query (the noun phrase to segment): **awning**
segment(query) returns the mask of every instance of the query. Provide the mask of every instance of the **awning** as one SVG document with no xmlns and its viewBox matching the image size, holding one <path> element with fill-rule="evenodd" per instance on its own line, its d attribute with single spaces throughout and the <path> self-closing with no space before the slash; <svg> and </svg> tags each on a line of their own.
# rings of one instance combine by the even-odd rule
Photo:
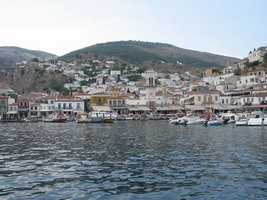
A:
<svg viewBox="0 0 267 200">
<path fill-rule="evenodd" d="M 198 105 L 185 105 L 185 109 L 194 110 L 206 110 L 206 108 L 202 106 Z"/>
<path fill-rule="evenodd" d="M 129 111 L 150 111 L 152 110 L 147 107 L 128 107 Z"/>
<path fill-rule="evenodd" d="M 172 110 L 183 110 L 184 108 L 180 106 L 176 105 L 178 106 L 170 106 L 168 107 Z"/>
<path fill-rule="evenodd" d="M 166 106 L 161 106 L 163 107 L 156 107 L 156 110 L 159 111 L 168 111 L 172 109 Z"/>
<path fill-rule="evenodd" d="M 18 114 L 18 111 L 9 111 L 5 114 Z"/>
<path fill-rule="evenodd" d="M 111 110 L 109 106 L 92 106 L 93 111 L 101 111 L 110 112 Z"/>
</svg>

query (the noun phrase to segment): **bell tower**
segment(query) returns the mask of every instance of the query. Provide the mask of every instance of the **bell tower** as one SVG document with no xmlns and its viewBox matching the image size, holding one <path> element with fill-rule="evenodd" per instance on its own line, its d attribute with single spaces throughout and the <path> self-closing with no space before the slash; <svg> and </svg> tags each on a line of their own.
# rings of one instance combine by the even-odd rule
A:
<svg viewBox="0 0 267 200">
<path fill-rule="evenodd" d="M 153 110 L 155 109 L 156 95 L 156 84 L 157 72 L 152 69 L 150 70 L 146 70 L 148 71 L 144 72 L 145 85 L 146 95 L 146 102 L 149 108 Z"/>
</svg>

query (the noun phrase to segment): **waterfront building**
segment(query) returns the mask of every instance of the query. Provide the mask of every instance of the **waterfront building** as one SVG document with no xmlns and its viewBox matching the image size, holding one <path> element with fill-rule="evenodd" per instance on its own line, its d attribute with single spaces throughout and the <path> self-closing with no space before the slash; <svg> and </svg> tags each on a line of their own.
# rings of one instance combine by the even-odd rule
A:
<svg viewBox="0 0 267 200">
<path fill-rule="evenodd" d="M 155 70 L 151 69 L 152 70 L 147 70 L 143 75 L 145 83 L 146 97 L 146 103 L 151 110 L 155 109 L 156 97 L 156 86 L 157 72 Z"/>
<path fill-rule="evenodd" d="M 28 117 L 29 112 L 29 108 L 30 102 L 29 100 L 25 98 L 20 97 L 17 99 L 18 107 L 18 113 L 19 119 L 23 119 Z"/>
<path fill-rule="evenodd" d="M 93 111 L 111 111 L 111 109 L 109 107 L 109 103 L 110 95 L 106 93 L 95 93 L 97 94 L 92 94 L 91 98 L 90 99 L 90 110 Z"/>
<path fill-rule="evenodd" d="M 8 112 L 6 114 L 8 119 L 17 119 L 18 117 L 18 103 L 16 102 L 17 103 L 12 103 L 8 105 Z"/>
<path fill-rule="evenodd" d="M 55 111 L 62 114 L 67 114 L 71 116 L 77 115 L 77 113 L 81 113 L 84 112 L 84 101 L 82 99 L 68 98 L 57 98 L 54 103 L 55 107 Z"/>
<path fill-rule="evenodd" d="M 0 120 L 2 118 L 5 113 L 6 115 L 6 113 L 8 110 L 8 97 L 2 96 L 0 96 Z"/>
</svg>

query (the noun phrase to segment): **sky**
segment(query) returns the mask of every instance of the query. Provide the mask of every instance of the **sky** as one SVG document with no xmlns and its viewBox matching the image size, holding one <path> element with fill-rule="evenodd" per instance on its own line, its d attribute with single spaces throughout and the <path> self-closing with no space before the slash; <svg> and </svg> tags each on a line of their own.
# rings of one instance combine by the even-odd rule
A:
<svg viewBox="0 0 267 200">
<path fill-rule="evenodd" d="M 16 46 L 28 49 L 45 51 L 60 56 L 75 50 L 99 43 L 114 41 L 129 40 L 135 40 L 168 43 L 182 48 L 242 58 L 246 57 L 250 51 L 261 46 L 267 46 L 267 0 L 0 0 L 0 46 Z"/>
</svg>

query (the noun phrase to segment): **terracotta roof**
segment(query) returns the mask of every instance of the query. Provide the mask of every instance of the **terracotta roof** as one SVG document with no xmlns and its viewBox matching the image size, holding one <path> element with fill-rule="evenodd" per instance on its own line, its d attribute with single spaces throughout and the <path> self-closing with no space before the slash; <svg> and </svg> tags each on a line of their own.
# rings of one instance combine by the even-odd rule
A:
<svg viewBox="0 0 267 200">
<path fill-rule="evenodd" d="M 221 83 L 216 86 L 221 85 L 234 85 L 231 83 Z"/>
<path fill-rule="evenodd" d="M 17 101 L 28 101 L 30 100 L 22 97 L 18 97 Z"/>
<path fill-rule="evenodd" d="M 253 94 L 241 96 L 241 98 L 252 97 L 267 97 L 267 93 L 255 93 Z"/>
<path fill-rule="evenodd" d="M 0 96 L 0 99 L 5 99 L 9 97 L 4 96 Z"/>
<path fill-rule="evenodd" d="M 32 103 L 34 104 L 30 104 L 30 106 L 41 106 L 41 103 Z"/>
<path fill-rule="evenodd" d="M 54 102 L 83 102 L 83 100 L 81 99 L 59 99 Z"/>
<path fill-rule="evenodd" d="M 191 91 L 187 93 L 192 95 L 196 94 L 218 94 L 221 92 L 217 90 L 209 90 L 207 91 Z"/>
<path fill-rule="evenodd" d="M 162 96 L 163 95 L 163 91 L 158 91 L 157 93 L 156 91 L 156 96 Z"/>
<path fill-rule="evenodd" d="M 18 103 L 11 103 L 13 104 L 9 104 L 8 106 L 18 106 Z"/>
<path fill-rule="evenodd" d="M 29 97 L 32 96 L 33 97 L 37 97 L 46 96 L 44 94 L 36 93 L 31 93 L 27 94 L 24 94 L 20 96 L 27 97 L 25 96 Z"/>
</svg>

